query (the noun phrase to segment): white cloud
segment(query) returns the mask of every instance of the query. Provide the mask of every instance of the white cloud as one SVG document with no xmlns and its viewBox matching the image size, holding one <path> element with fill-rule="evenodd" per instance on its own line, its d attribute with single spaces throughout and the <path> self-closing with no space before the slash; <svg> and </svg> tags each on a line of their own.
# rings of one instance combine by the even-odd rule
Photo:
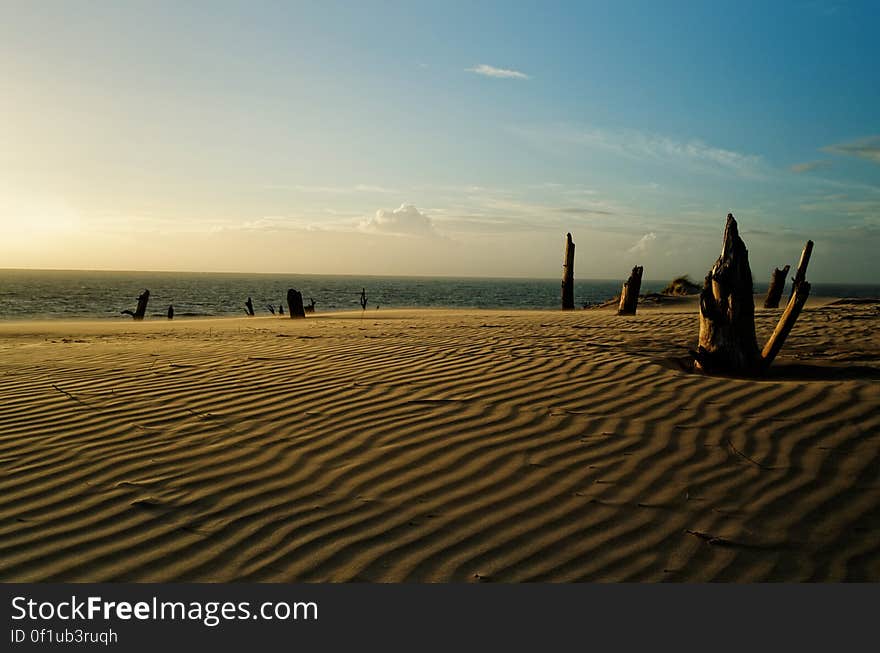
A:
<svg viewBox="0 0 880 653">
<path fill-rule="evenodd" d="M 417 209 L 414 205 L 404 203 L 399 208 L 389 211 L 382 209 L 377 210 L 375 216 L 361 222 L 360 229 L 366 232 L 390 235 L 404 236 L 439 237 L 431 218 Z"/>
<path fill-rule="evenodd" d="M 644 253 L 647 251 L 649 244 L 657 238 L 656 234 L 654 232 L 650 232 L 643 235 L 632 247 L 627 250 L 629 254 L 635 254 Z"/>
<path fill-rule="evenodd" d="M 519 71 L 511 69 L 498 68 L 487 64 L 480 64 L 465 70 L 479 75 L 496 78 L 517 79 L 530 79 L 529 75 Z"/>
</svg>

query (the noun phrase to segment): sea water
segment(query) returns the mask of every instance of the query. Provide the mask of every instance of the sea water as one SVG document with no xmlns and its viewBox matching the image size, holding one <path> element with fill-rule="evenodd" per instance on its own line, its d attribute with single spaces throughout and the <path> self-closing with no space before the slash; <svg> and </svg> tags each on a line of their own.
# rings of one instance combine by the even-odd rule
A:
<svg viewBox="0 0 880 653">
<path fill-rule="evenodd" d="M 279 304 L 286 301 L 287 288 L 294 288 L 302 292 L 306 304 L 314 298 L 317 312 L 360 310 L 359 300 L 363 289 L 367 295 L 368 308 L 455 308 L 554 309 L 560 306 L 560 279 L 513 279 L 219 273 L 17 270 L 0 270 L 0 320 L 66 318 L 89 319 L 130 319 L 119 312 L 135 309 L 138 295 L 145 289 L 151 290 L 147 317 L 165 317 L 169 305 L 174 305 L 175 317 L 244 316 L 246 298 L 251 297 L 257 314 L 270 314 L 268 305 L 277 310 Z M 575 279 L 575 306 L 605 301 L 620 292 L 622 280 Z M 880 285 L 817 284 L 813 284 L 813 296 L 880 297 Z M 642 293 L 659 292 L 669 281 L 642 280 Z M 766 292 L 766 284 L 755 283 L 755 293 Z"/>
</svg>

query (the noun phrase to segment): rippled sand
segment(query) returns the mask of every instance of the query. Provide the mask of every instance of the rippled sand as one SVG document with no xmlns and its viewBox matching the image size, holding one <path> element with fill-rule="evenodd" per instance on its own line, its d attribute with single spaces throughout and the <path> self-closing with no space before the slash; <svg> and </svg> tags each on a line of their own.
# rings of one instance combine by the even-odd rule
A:
<svg viewBox="0 0 880 653">
<path fill-rule="evenodd" d="M 620 318 L 608 310 L 561 312 L 487 311 L 385 311 L 312 317 L 303 321 L 275 318 L 99 323 L 0 323 L 0 581 L 441 581 L 880 580 L 880 313 L 875 306 L 813 302 L 798 322 L 769 379 L 758 381 L 699 376 L 681 367 L 698 331 L 695 303 L 686 301 Z M 768 336 L 780 312 L 758 309 L 759 341 Z"/>
</svg>

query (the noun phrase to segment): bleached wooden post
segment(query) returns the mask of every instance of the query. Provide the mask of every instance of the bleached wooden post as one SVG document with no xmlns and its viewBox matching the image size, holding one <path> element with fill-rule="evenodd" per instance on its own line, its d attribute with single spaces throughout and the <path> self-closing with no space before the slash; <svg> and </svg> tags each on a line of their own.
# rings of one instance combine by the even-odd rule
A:
<svg viewBox="0 0 880 653">
<path fill-rule="evenodd" d="M 618 311 L 618 315 L 635 315 L 636 311 L 643 271 L 643 266 L 635 266 L 632 271 L 627 281 L 623 283 Z"/>
<path fill-rule="evenodd" d="M 808 240 L 804 247 L 793 283 L 793 291 L 788 304 L 772 334 L 762 350 L 762 361 L 765 369 L 770 366 L 781 349 L 809 296 L 812 287 L 806 280 L 806 273 L 813 247 L 813 240 Z"/>
<path fill-rule="evenodd" d="M 764 303 L 764 308 L 778 308 L 781 297 L 783 293 L 787 275 L 790 268 L 790 265 L 785 265 L 783 269 L 775 268 L 772 274 L 770 285 Z"/>
<path fill-rule="evenodd" d="M 798 286 L 805 281 L 806 270 L 809 263 L 814 244 L 812 240 L 808 240 L 802 252 L 795 276 L 792 281 L 792 291 L 790 297 L 794 297 Z"/>
<path fill-rule="evenodd" d="M 574 265 L 575 245 L 572 240 L 571 234 L 567 232 L 564 254 L 562 285 L 562 310 L 574 310 Z"/>
<path fill-rule="evenodd" d="M 761 355 L 764 368 L 768 368 L 772 363 L 784 344 L 810 294 L 811 286 L 804 279 L 797 287 L 777 325 L 764 347 Z"/>
<path fill-rule="evenodd" d="M 290 318 L 304 318 L 305 314 L 303 304 L 302 294 L 294 289 L 289 289 L 287 295 L 287 300 Z"/>
</svg>

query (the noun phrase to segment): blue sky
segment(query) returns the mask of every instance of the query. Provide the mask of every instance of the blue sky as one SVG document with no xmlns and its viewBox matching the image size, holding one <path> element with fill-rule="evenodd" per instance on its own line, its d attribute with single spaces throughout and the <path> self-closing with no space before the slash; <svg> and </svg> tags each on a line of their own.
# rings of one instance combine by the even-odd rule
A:
<svg viewBox="0 0 880 653">
<path fill-rule="evenodd" d="M 617 278 L 638 262 L 652 279 L 687 273 L 701 278 L 718 253 L 724 216 L 733 210 L 749 246 L 755 278 L 763 280 L 774 265 L 794 264 L 806 238 L 817 241 L 810 274 L 816 281 L 878 281 L 874 255 L 880 242 L 880 47 L 876 43 L 880 4 L 855 2 L 383 3 L 144 3 L 0 2 L 0 253 L 4 266 L 553 277 L 560 271 L 564 233 L 571 230 L 577 245 L 577 276 Z"/>
</svg>

